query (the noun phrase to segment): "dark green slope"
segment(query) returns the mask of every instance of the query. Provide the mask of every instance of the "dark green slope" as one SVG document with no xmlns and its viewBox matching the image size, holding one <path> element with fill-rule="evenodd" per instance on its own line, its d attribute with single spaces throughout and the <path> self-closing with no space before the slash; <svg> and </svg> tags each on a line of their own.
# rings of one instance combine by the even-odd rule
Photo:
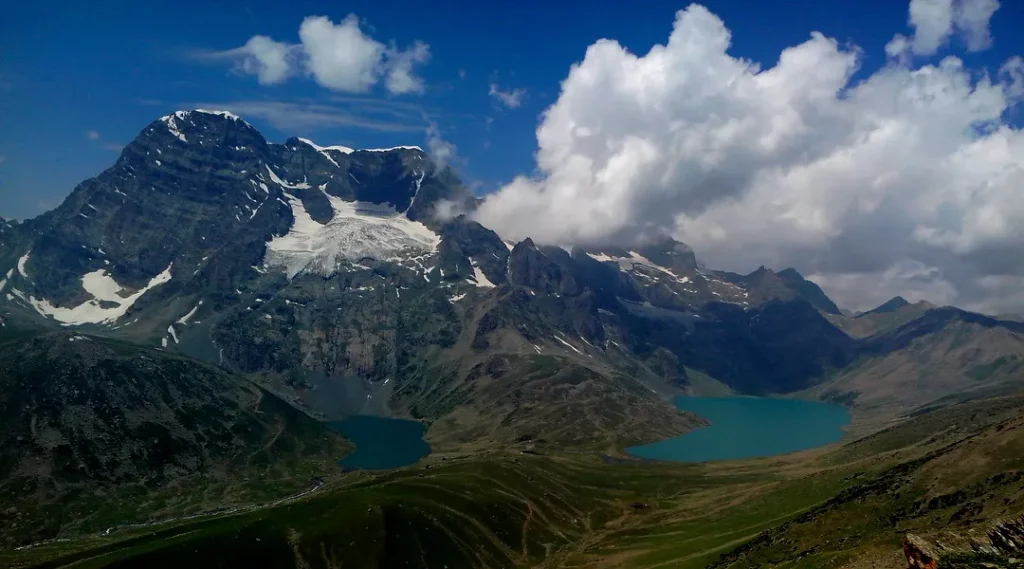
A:
<svg viewBox="0 0 1024 569">
<path fill-rule="evenodd" d="M 905 532 L 959 546 L 971 537 L 984 542 L 986 530 L 1001 520 L 1016 519 L 1024 509 L 1024 397 L 980 401 L 922 414 L 902 424 L 830 451 L 723 465 L 676 465 L 636 461 L 601 461 L 578 457 L 499 453 L 447 460 L 368 478 L 291 503 L 232 516 L 171 524 L 143 531 L 128 531 L 75 544 L 55 544 L 0 557 L 18 567 L 425 567 L 556 567 L 649 568 L 673 566 L 685 569 L 786 567 L 807 569 L 893 567 Z"/>
<path fill-rule="evenodd" d="M 214 368 L 162 352 L 80 335 L 59 332 L 8 340 L 0 345 L 0 507 L 10 520 L 5 537 L 19 541 L 55 537 L 71 531 L 135 522 L 144 514 L 172 514 L 245 501 L 246 497 L 283 496 L 309 486 L 311 474 L 332 471 L 334 462 L 350 448 L 348 443 L 306 416 L 249 383 Z"/>
</svg>

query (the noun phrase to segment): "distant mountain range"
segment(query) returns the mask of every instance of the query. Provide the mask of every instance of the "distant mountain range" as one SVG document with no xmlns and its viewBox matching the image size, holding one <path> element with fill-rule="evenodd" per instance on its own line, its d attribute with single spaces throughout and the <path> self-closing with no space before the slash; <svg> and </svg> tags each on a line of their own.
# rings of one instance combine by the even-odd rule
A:
<svg viewBox="0 0 1024 569">
<path fill-rule="evenodd" d="M 419 420 L 435 453 L 513 447 L 527 440 L 532 447 L 592 456 L 675 435 L 706 423 L 672 405 L 674 395 L 716 393 L 809 397 L 848 405 L 861 432 L 877 431 L 894 420 L 962 402 L 1019 392 L 1024 352 L 1024 322 L 896 298 L 857 316 L 843 312 L 821 289 L 792 268 L 740 274 L 709 269 L 687 245 L 666 237 L 649 243 L 563 249 L 525 239 L 513 244 L 472 219 L 476 200 L 451 169 L 437 166 L 418 146 L 356 149 L 295 138 L 272 144 L 247 122 L 228 113 L 198 110 L 171 114 L 144 127 L 111 168 L 77 186 L 58 208 L 23 223 L 0 220 L 0 483 L 10 523 L 5 539 L 13 543 L 152 516 L 174 516 L 308 490 L 351 445 L 321 423 L 367 413 Z M 108 507 L 93 515 L 98 498 Z"/>
<path fill-rule="evenodd" d="M 444 211 L 471 211 L 476 201 L 449 168 L 440 168 L 418 147 L 358 150 L 292 138 L 281 144 L 270 143 L 247 122 L 227 112 L 198 110 L 169 114 L 146 126 L 110 169 L 78 186 L 57 209 L 20 224 L 5 222 L 0 233 L 0 301 L 13 319 L 41 326 L 68 326 L 182 354 L 249 375 L 318 416 L 334 418 L 365 411 L 437 419 L 477 389 L 465 381 L 479 366 L 499 357 L 514 368 L 526 360 L 577 365 L 605 378 L 621 373 L 644 385 L 653 406 L 666 394 L 687 389 L 687 368 L 706 373 L 741 393 L 785 393 L 812 387 L 865 356 L 880 357 L 878 343 L 859 340 L 897 329 L 934 310 L 930 305 L 911 305 L 900 297 L 849 320 L 819 287 L 791 268 L 776 272 L 763 267 L 747 275 L 702 269 L 691 248 L 672 239 L 591 250 L 539 246 L 530 240 L 511 244 L 467 216 L 443 217 Z M 1011 335 L 1016 327 L 992 319 Z"/>
<path fill-rule="evenodd" d="M 619 447 L 685 431 L 700 422 L 673 409 L 671 395 L 701 392 L 689 379 L 696 371 L 741 394 L 803 394 L 846 403 L 867 416 L 885 419 L 960 392 L 999 390 L 1012 383 L 1024 355 L 1024 326 L 1018 323 L 897 298 L 855 317 L 845 315 L 819 287 L 790 268 L 776 272 L 764 267 L 745 275 L 706 269 L 688 245 L 671 240 L 572 250 L 525 241 L 509 243 L 471 218 L 476 201 L 450 168 L 439 167 L 418 147 L 358 150 L 293 138 L 272 144 L 247 122 L 225 111 L 177 111 L 146 126 L 110 169 L 78 185 L 58 208 L 23 223 L 0 221 L 0 306 L 10 358 L 59 329 L 106 340 L 160 361 L 173 356 L 256 384 L 317 418 L 336 420 L 359 412 L 422 419 L 435 449 L 455 449 L 481 440 L 511 442 L 526 434 L 579 449 Z M 43 403 L 22 393 L 28 407 Z"/>
</svg>

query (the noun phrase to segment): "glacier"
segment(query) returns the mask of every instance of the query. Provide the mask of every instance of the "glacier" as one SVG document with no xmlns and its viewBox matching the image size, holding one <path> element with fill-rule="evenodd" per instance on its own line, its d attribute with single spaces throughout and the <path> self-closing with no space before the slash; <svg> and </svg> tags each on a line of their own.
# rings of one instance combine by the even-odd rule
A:
<svg viewBox="0 0 1024 569">
<path fill-rule="evenodd" d="M 410 220 L 390 206 L 365 202 L 349 202 L 325 192 L 333 211 L 333 218 L 326 224 L 321 224 L 311 218 L 299 198 L 289 193 L 283 192 L 292 211 L 294 221 L 288 233 L 268 241 L 264 262 L 267 266 L 282 268 L 290 279 L 304 271 L 328 277 L 336 272 L 344 262 L 354 263 L 367 257 L 379 261 L 397 260 L 435 252 L 440 242 L 440 237 L 421 223 Z"/>
</svg>

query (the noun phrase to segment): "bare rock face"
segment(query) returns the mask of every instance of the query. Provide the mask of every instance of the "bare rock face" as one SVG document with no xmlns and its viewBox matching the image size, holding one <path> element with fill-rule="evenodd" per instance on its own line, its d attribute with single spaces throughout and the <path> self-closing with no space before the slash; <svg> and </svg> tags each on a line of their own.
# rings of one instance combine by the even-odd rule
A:
<svg viewBox="0 0 1024 569">
<path fill-rule="evenodd" d="M 991 548 L 997 552 L 1004 555 L 1012 555 L 1019 558 L 1024 551 L 1024 515 L 1021 515 L 1018 519 L 1009 521 L 1002 521 L 997 524 L 987 532 L 988 537 L 991 543 Z"/>
<path fill-rule="evenodd" d="M 918 537 L 912 534 L 907 534 L 903 543 L 903 550 L 907 560 L 908 565 L 908 569 L 938 569 L 940 557 L 935 547 Z"/>
<path fill-rule="evenodd" d="M 952 540 L 948 542 L 944 538 L 942 544 L 935 544 L 913 534 L 907 534 L 903 542 L 903 549 L 907 562 L 908 569 L 967 569 L 980 567 L 997 569 L 1011 567 L 1024 567 L 1024 560 L 1020 557 L 1024 549 L 1024 514 L 1015 519 L 998 521 L 985 532 L 985 537 L 981 539 L 951 533 L 946 536 Z"/>
</svg>

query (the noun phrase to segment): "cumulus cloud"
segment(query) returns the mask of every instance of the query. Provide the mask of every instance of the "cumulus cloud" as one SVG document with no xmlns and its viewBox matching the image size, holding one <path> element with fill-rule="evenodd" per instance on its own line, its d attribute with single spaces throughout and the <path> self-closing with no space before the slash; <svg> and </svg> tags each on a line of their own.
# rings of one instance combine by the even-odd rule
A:
<svg viewBox="0 0 1024 569">
<path fill-rule="evenodd" d="M 99 133 L 94 130 L 90 130 L 86 132 L 86 136 L 88 140 L 95 141 L 100 139 L 101 137 Z"/>
<path fill-rule="evenodd" d="M 283 82 L 293 75 L 298 53 L 298 46 L 276 41 L 266 36 L 258 35 L 252 37 L 243 46 L 227 51 L 214 54 L 214 57 L 234 61 L 236 72 L 257 76 L 258 83 L 265 85 L 275 85 Z"/>
<path fill-rule="evenodd" d="M 307 68 L 315 80 L 324 87 L 340 91 L 360 92 L 369 90 L 380 78 L 385 46 L 362 32 L 358 17 L 352 14 L 336 25 L 327 17 L 307 17 L 300 26 L 299 35 L 303 47 L 308 57 Z"/>
<path fill-rule="evenodd" d="M 814 32 L 806 42 L 783 50 L 774 66 L 766 69 L 727 54 L 732 37 L 722 21 L 702 6 L 693 5 L 677 13 L 669 41 L 637 56 L 610 39 L 596 42 L 569 72 L 557 101 L 546 110 L 537 131 L 537 175 L 519 177 L 484 200 L 475 217 L 507 238 L 531 237 L 544 243 L 592 245 L 643 241 L 667 233 L 692 245 L 709 265 L 744 272 L 760 265 L 791 266 L 812 275 L 849 308 L 868 308 L 894 295 L 983 305 L 990 298 L 980 279 L 994 275 L 1024 276 L 1024 198 L 1024 132 L 1003 121 L 1004 114 L 1024 96 L 1024 62 L 1013 58 L 996 79 L 966 68 L 956 56 L 918 67 L 894 62 L 857 83 L 850 80 L 861 63 L 861 52 Z"/>
<path fill-rule="evenodd" d="M 989 28 L 990 20 L 1001 4 L 996 0 L 910 0 L 908 23 L 915 30 L 911 39 L 898 33 L 886 47 L 887 54 L 891 57 L 905 59 L 911 53 L 922 56 L 933 55 L 948 43 L 951 37 L 956 33 L 961 37 L 969 52 L 982 51 L 991 47 L 991 37 Z"/>
<path fill-rule="evenodd" d="M 929 55 L 935 53 L 947 40 L 952 31 L 953 23 L 953 0 L 911 0 L 909 10 L 909 22 L 915 31 L 912 42 L 912 46 L 915 53 L 923 55 Z"/>
<path fill-rule="evenodd" d="M 506 107 L 511 108 L 517 108 L 521 106 L 522 101 L 526 94 L 526 88 L 516 88 L 507 90 L 503 90 L 495 83 L 489 84 L 489 95 L 494 98 Z"/>
<path fill-rule="evenodd" d="M 361 21 L 355 14 L 351 14 L 338 23 L 325 16 L 311 16 L 304 19 L 299 28 L 299 43 L 295 44 L 277 41 L 265 36 L 252 36 L 244 46 L 225 51 L 200 53 L 202 59 L 233 61 L 235 72 L 257 76 L 259 83 L 267 85 L 279 84 L 296 75 L 307 75 L 323 87 L 340 92 L 367 92 L 383 80 L 385 89 L 393 95 L 424 92 L 424 82 L 415 72 L 417 67 L 427 62 L 430 57 L 429 45 L 417 40 L 407 49 L 399 49 L 394 42 L 388 45 L 374 39 L 363 30 Z"/>
<path fill-rule="evenodd" d="M 986 50 L 990 47 L 992 42 L 989 25 L 991 19 L 1000 6 L 999 0 L 964 0 L 958 3 L 955 19 L 956 26 L 962 35 L 968 50 L 974 52 Z"/>
</svg>

